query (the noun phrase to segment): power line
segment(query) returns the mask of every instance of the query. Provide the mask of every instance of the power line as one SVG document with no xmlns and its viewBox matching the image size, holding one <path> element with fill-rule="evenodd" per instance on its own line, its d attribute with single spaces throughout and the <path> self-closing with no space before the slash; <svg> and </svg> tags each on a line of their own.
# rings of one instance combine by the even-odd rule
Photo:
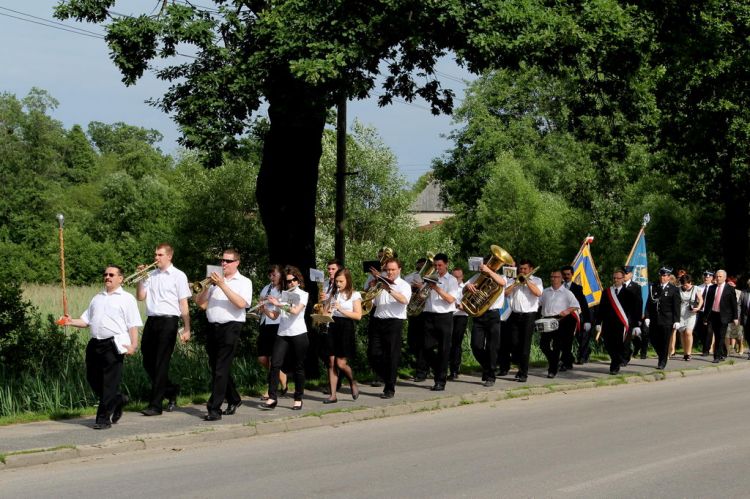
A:
<svg viewBox="0 0 750 499">
<path fill-rule="evenodd" d="M 82 36 L 86 36 L 91 38 L 104 39 L 104 35 L 94 35 L 74 30 L 76 29 L 57 26 L 51 24 L 47 24 L 37 21 L 31 19 L 27 19 L 9 14 L 4 13 L 0 12 L 0 15 L 31 23 L 39 25 L 46 27 L 60 30 L 68 32 Z"/>
<path fill-rule="evenodd" d="M 24 16 L 42 21 L 51 24 L 55 25 L 62 26 L 69 29 L 75 30 L 92 35 L 103 38 L 103 34 L 73 26 L 68 25 L 63 23 L 48 19 L 40 17 L 30 14 L 15 10 L 5 7 L 0 6 L 0 9 L 15 13 Z M 17 18 L 16 19 L 26 20 L 27 19 Z"/>
</svg>

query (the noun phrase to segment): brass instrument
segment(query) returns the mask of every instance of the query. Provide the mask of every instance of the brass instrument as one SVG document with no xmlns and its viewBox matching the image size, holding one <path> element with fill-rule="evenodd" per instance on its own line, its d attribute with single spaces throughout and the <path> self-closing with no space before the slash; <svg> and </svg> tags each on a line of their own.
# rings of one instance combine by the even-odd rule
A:
<svg viewBox="0 0 750 499">
<path fill-rule="evenodd" d="M 332 311 L 333 313 L 332 304 L 336 301 L 338 294 L 338 289 L 335 289 L 330 293 L 328 298 L 321 303 L 317 303 L 314 307 L 314 313 L 310 315 L 311 318 L 314 325 L 318 326 L 324 324 L 328 324 L 333 322 Z"/>
<path fill-rule="evenodd" d="M 381 281 L 377 281 L 372 287 L 366 290 L 361 293 L 361 299 L 362 314 L 363 316 L 369 314 L 373 307 L 374 300 L 383 289 Z M 382 247 L 379 252 L 380 256 L 380 264 L 381 268 L 379 269 L 381 272 L 386 260 L 393 258 L 394 252 L 392 248 L 388 247 Z"/>
<path fill-rule="evenodd" d="M 412 293 L 410 300 L 407 306 L 407 316 L 415 316 L 420 314 L 423 310 L 430 292 L 432 288 L 425 282 L 421 288 L 416 293 Z M 426 262 L 420 270 L 419 273 L 419 277 L 422 281 L 437 282 L 434 277 L 436 270 L 433 259 L 435 255 L 431 252 L 428 252 L 426 256 Z"/>
<path fill-rule="evenodd" d="M 533 276 L 538 269 L 538 267 L 533 269 L 529 273 L 525 274 L 519 274 L 514 281 L 506 290 L 506 292 L 513 290 L 517 286 L 522 286 L 526 285 L 529 277 Z"/>
<path fill-rule="evenodd" d="M 153 263 L 142 269 L 137 271 L 130 275 L 124 278 L 122 285 L 124 286 L 128 286 L 136 284 L 144 280 L 148 277 L 149 272 L 157 266 L 157 262 L 153 262 Z"/>
<path fill-rule="evenodd" d="M 483 315 L 496 300 L 504 290 L 504 286 L 500 285 L 487 275 L 481 274 L 473 284 L 476 288 L 476 292 L 472 293 L 465 293 L 461 301 L 462 308 L 467 314 L 473 317 L 477 317 Z M 513 265 L 513 259 L 511 255 L 502 248 L 496 245 L 490 245 L 492 255 L 486 264 L 495 273 L 503 264 L 508 265 Z"/>
<path fill-rule="evenodd" d="M 199 294 L 203 292 L 208 286 L 212 284 L 212 280 L 210 276 L 200 281 L 191 283 L 190 284 L 190 289 L 193 294 Z"/>
</svg>

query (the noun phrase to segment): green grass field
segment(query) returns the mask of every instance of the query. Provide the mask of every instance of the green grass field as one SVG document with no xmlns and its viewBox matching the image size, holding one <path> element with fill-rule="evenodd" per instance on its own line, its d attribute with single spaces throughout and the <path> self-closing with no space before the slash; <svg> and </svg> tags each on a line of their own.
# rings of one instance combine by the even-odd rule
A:
<svg viewBox="0 0 750 499">
<path fill-rule="evenodd" d="M 42 317 L 45 318 L 50 314 L 56 318 L 60 317 L 63 313 L 62 294 L 61 286 L 37 284 L 27 284 L 23 285 L 23 297 L 31 302 L 38 310 Z M 85 311 L 94 295 L 104 289 L 103 286 L 90 285 L 88 286 L 71 286 L 67 287 L 68 310 L 71 317 L 78 317 Z M 141 316 L 145 321 L 145 306 L 143 302 L 139 302 L 139 308 L 141 312 Z M 124 288 L 130 293 L 135 294 L 135 288 Z"/>
</svg>

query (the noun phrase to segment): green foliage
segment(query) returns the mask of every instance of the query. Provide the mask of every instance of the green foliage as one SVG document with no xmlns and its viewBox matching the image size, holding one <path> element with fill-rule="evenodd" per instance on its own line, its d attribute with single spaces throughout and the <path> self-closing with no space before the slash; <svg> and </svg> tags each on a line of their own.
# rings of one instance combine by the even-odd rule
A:
<svg viewBox="0 0 750 499">
<path fill-rule="evenodd" d="M 56 372 L 69 356 L 75 354 L 76 346 L 75 338 L 64 335 L 49 317 L 47 323 L 43 323 L 35 307 L 23 299 L 20 285 L 3 281 L 0 285 L 0 364 L 3 377 L 18 376 L 43 372 Z"/>
</svg>

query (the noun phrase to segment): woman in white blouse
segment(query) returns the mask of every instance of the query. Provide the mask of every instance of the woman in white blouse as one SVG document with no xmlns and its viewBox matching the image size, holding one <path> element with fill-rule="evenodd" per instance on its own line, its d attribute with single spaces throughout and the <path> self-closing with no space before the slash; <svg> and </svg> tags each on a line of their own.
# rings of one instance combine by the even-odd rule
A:
<svg viewBox="0 0 750 499">
<path fill-rule="evenodd" d="M 268 400 L 259 406 L 263 409 L 270 410 L 276 407 L 278 399 L 277 389 L 279 382 L 279 374 L 283 365 L 294 365 L 293 377 L 295 385 L 293 410 L 301 410 L 303 405 L 302 397 L 304 393 L 305 377 L 304 362 L 309 342 L 304 316 L 304 311 L 308 302 L 308 293 L 304 291 L 304 279 L 299 269 L 293 266 L 286 266 L 284 270 L 285 280 L 284 279 L 288 302 L 283 302 L 278 298 L 270 296 L 267 301 L 281 310 L 280 322 L 276 340 L 275 340 L 271 357 L 271 368 L 269 377 Z M 288 356 L 293 356 L 293 363 L 285 362 Z M 298 301 L 290 299 L 292 294 L 299 297 Z"/>
<path fill-rule="evenodd" d="M 268 302 L 268 298 L 272 296 L 278 298 L 280 297 L 283 288 L 282 283 L 282 276 L 283 270 L 281 266 L 277 264 L 273 264 L 269 268 L 268 274 L 270 281 L 261 291 L 259 299 L 263 304 L 259 310 L 260 316 L 260 321 L 259 334 L 257 342 L 257 353 L 259 363 L 265 368 L 269 370 L 269 377 L 268 381 L 270 382 L 270 375 L 271 359 L 273 348 L 278 332 L 280 320 L 280 310 L 275 306 Z M 281 386 L 280 395 L 285 395 L 287 391 L 287 376 L 283 371 L 279 371 L 279 375 Z M 262 401 L 268 400 L 268 391 L 261 398 Z"/>
<path fill-rule="evenodd" d="M 328 404 L 337 402 L 336 388 L 338 383 L 339 375 L 344 375 L 349 381 L 352 397 L 355 401 L 359 396 L 359 390 L 354 378 L 352 369 L 348 364 L 348 359 L 353 358 L 356 352 L 356 343 L 355 338 L 356 322 L 362 318 L 361 297 L 360 292 L 354 291 L 351 272 L 346 268 L 338 270 L 335 276 L 336 293 L 331 304 L 333 310 L 332 314 L 334 322 L 329 326 L 329 333 L 333 348 L 333 354 L 330 358 L 329 371 L 330 397 L 322 402 Z"/>
</svg>

